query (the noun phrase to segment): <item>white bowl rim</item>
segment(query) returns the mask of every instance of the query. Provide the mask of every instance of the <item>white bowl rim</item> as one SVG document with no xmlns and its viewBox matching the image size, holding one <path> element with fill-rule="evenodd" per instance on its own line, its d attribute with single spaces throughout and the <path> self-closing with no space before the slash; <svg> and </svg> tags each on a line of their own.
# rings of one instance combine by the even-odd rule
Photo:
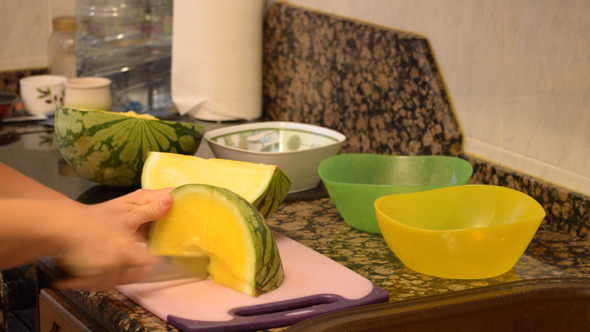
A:
<svg viewBox="0 0 590 332">
<path fill-rule="evenodd" d="M 110 86 L 112 82 L 109 78 L 99 77 L 78 77 L 69 79 L 65 82 L 65 86 L 69 88 L 82 89 L 92 89 Z"/>
<path fill-rule="evenodd" d="M 69 79 L 65 76 L 57 75 L 41 74 L 43 75 L 33 75 L 24 77 L 19 81 L 21 85 L 28 86 L 39 86 L 59 84 L 64 84 Z"/>
<path fill-rule="evenodd" d="M 208 143 L 231 150 L 258 155 L 284 155 L 324 149 L 335 145 L 342 144 L 346 139 L 345 135 L 335 130 L 328 128 L 309 124 L 285 121 L 259 121 L 261 122 L 248 123 L 235 125 L 214 129 L 204 133 L 204 137 Z M 236 132 L 248 130 L 263 129 L 261 128 L 272 129 L 292 129 L 301 130 L 321 135 L 327 136 L 336 140 L 335 142 L 317 147 L 308 149 L 295 151 L 269 152 L 255 151 L 236 148 L 220 144 L 212 140 L 213 138 Z"/>
</svg>

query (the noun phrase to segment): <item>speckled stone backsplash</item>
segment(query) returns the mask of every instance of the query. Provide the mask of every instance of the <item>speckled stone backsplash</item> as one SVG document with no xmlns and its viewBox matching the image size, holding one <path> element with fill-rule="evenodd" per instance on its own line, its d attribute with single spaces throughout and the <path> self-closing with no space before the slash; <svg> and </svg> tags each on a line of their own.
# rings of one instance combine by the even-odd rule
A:
<svg viewBox="0 0 590 332">
<path fill-rule="evenodd" d="M 515 189 L 525 193 L 537 200 L 543 207 L 547 214 L 544 220 L 544 225 L 555 231 L 572 235 L 586 240 L 590 239 L 590 198 L 586 196 L 552 184 L 531 176 L 517 172 L 508 168 L 486 162 L 470 156 L 461 156 L 472 164 L 474 168 L 474 172 L 470 183 L 478 183 L 498 185 Z"/>
<path fill-rule="evenodd" d="M 354 22 L 275 2 L 269 9 L 264 27 L 264 114 L 271 119 L 303 122 L 320 125 L 340 131 L 349 138 L 343 148 L 343 152 L 370 152 L 411 155 L 426 154 L 457 155 L 462 149 L 462 135 L 448 98 L 443 81 L 427 40 L 404 32 L 383 29 L 375 26 Z"/>
<path fill-rule="evenodd" d="M 281 3 L 275 3 L 269 9 L 264 27 L 264 97 L 265 117 L 269 119 L 303 122 L 325 126 L 343 132 L 349 138 L 341 152 L 362 152 L 407 155 L 430 154 L 459 155 L 471 162 L 475 169 L 471 183 L 495 184 L 520 190 L 533 197 L 543 205 L 547 213 L 544 223 L 552 229 L 586 239 L 590 238 L 590 198 L 509 169 L 462 154 L 462 134 L 431 48 L 426 38 L 403 32 L 340 18 Z"/>
<path fill-rule="evenodd" d="M 10 71 L 0 72 L 0 92 L 20 93 L 19 80 L 24 77 L 35 75 L 47 74 L 47 68 L 40 68 L 38 69 L 29 69 Z"/>
</svg>

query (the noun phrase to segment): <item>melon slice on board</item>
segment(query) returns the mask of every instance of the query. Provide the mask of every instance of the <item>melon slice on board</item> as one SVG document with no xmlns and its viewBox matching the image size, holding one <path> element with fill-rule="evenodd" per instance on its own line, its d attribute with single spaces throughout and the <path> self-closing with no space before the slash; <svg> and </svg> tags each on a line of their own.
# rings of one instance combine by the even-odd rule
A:
<svg viewBox="0 0 590 332">
<path fill-rule="evenodd" d="M 278 208 L 290 189 L 291 182 L 287 175 L 277 166 L 264 164 L 213 158 L 209 159 L 192 156 L 161 152 L 150 152 L 143 167 L 141 184 L 144 189 L 155 189 L 180 186 L 186 184 L 206 184 L 228 189 L 243 197 L 258 209 L 264 218 L 268 218 Z"/>
<path fill-rule="evenodd" d="M 208 270 L 210 277 L 213 282 L 252 296 L 257 296 L 279 287 L 284 278 L 284 271 L 275 238 L 262 216 L 252 204 L 230 190 L 214 186 L 201 184 L 186 184 L 171 191 L 174 201 L 173 206 L 166 216 L 152 224 L 148 240 L 148 247 L 153 254 L 189 256 L 195 253 L 207 252 L 210 259 Z"/>
</svg>

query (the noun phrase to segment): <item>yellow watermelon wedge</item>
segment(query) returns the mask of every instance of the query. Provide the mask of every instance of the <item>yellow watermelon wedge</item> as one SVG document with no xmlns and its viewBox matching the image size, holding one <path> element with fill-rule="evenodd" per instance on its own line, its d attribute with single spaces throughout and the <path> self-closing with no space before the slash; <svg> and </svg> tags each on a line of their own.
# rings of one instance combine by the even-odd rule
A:
<svg viewBox="0 0 590 332">
<path fill-rule="evenodd" d="M 155 189 L 180 186 L 186 184 L 207 184 L 228 189 L 243 197 L 257 208 L 264 218 L 268 218 L 279 206 L 286 196 L 291 185 L 290 179 L 278 166 L 214 158 L 210 159 L 162 152 L 150 152 L 143 167 L 141 183 L 143 188 L 150 189 Z"/>
<path fill-rule="evenodd" d="M 171 192 L 174 200 L 172 208 L 164 218 L 152 223 L 148 239 L 148 247 L 153 253 L 163 255 L 181 255 L 190 256 L 195 253 L 207 252 L 210 259 L 208 271 L 212 281 L 248 295 L 255 296 L 268 292 L 280 286 L 284 278 L 284 272 L 278 249 L 273 235 L 262 216 L 253 205 L 240 196 L 227 189 L 203 184 L 189 184 L 178 187 Z"/>
</svg>

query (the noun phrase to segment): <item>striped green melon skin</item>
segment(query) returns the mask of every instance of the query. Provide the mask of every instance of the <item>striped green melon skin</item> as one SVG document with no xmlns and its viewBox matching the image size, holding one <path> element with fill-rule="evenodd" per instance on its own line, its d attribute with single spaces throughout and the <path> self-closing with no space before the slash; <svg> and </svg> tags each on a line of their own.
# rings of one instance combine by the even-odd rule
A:
<svg viewBox="0 0 590 332">
<path fill-rule="evenodd" d="M 228 189 L 204 184 L 187 184 L 176 188 L 170 193 L 176 202 L 180 202 L 182 196 L 197 192 L 208 192 L 215 191 L 218 195 L 214 194 L 211 196 L 222 197 L 225 205 L 231 206 L 239 211 L 238 213 L 243 217 L 243 223 L 247 228 L 247 232 L 250 234 L 255 257 L 254 275 L 247 278 L 254 281 L 249 290 L 244 293 L 253 296 L 257 296 L 266 293 L 279 287 L 282 283 L 284 279 L 284 271 L 278 248 L 274 237 L 264 218 L 254 206 L 242 197 Z M 150 233 L 148 241 L 148 245 L 158 253 L 158 247 L 163 248 L 167 248 L 166 244 L 159 243 L 163 237 L 159 233 L 158 223 L 167 221 L 165 218 L 153 223 L 150 229 Z M 187 234 L 186 238 L 199 238 L 200 234 Z M 194 214 L 194 219 L 203 218 L 202 214 Z M 163 254 L 181 254 L 173 252 L 160 252 Z"/>
<path fill-rule="evenodd" d="M 197 124 L 142 118 L 112 112 L 78 109 L 63 107 L 57 107 L 55 115 L 55 132 L 59 150 L 63 157 L 74 169 L 81 176 L 104 185 L 115 186 L 133 186 L 140 185 L 142 168 L 149 151 L 159 151 L 191 155 L 196 153 L 204 132 L 204 127 Z"/>
<path fill-rule="evenodd" d="M 284 171 L 277 167 L 275 170 L 275 174 L 270 184 L 262 195 L 251 204 L 257 208 L 260 213 L 266 218 L 270 217 L 278 208 L 286 196 L 291 186 L 291 181 Z"/>
</svg>

